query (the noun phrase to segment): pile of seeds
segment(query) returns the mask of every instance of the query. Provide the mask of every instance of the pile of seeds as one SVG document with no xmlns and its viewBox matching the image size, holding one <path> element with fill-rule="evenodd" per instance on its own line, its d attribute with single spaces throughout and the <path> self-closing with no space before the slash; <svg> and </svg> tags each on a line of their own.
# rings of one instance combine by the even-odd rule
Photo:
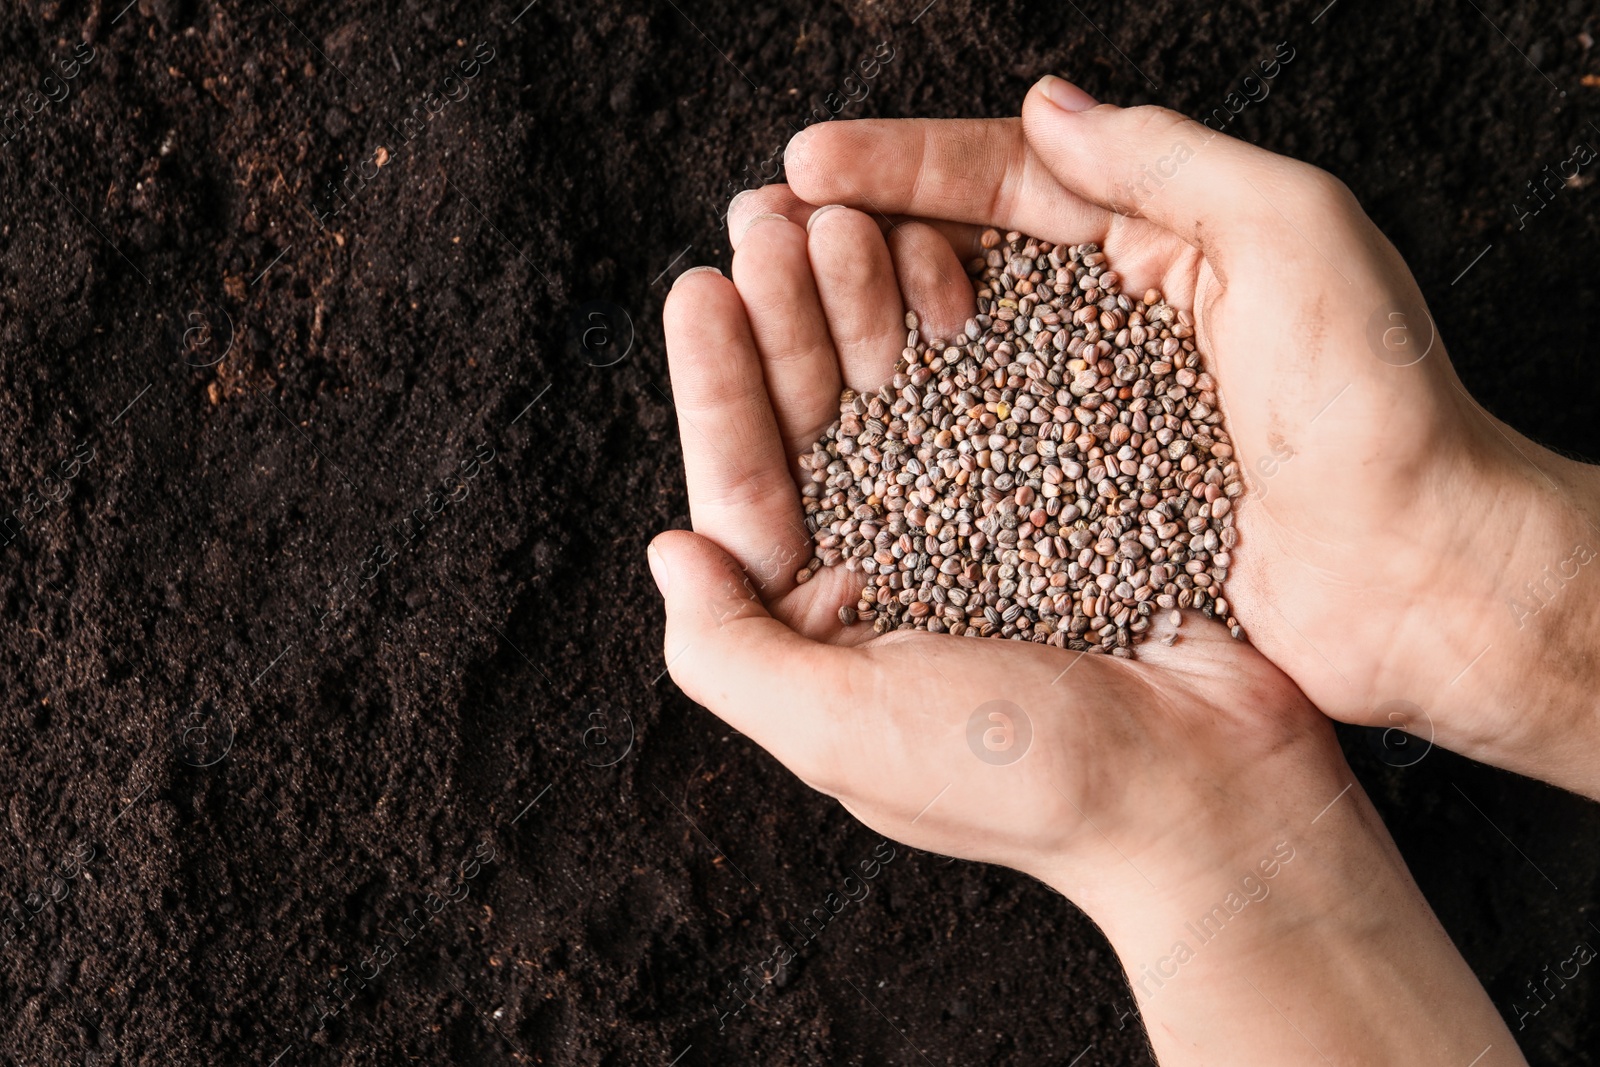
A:
<svg viewBox="0 0 1600 1067">
<path fill-rule="evenodd" d="M 951 342 L 922 338 L 915 313 L 907 313 L 908 343 L 891 382 L 873 395 L 841 394 L 840 418 L 800 461 L 807 522 L 817 554 L 796 577 L 806 582 L 819 566 L 841 564 L 868 577 L 858 605 L 840 610 L 843 623 L 870 622 L 877 633 L 906 628 L 1044 642 L 1060 647 L 1129 656 L 1156 612 L 1192 608 L 1225 620 L 1235 638 L 1242 636 L 1222 589 L 1237 539 L 1230 512 L 1244 488 L 1211 378 L 1196 349 L 1191 315 L 1166 303 L 1156 289 L 1131 299 L 1096 244 L 1064 246 L 990 229 L 981 238 L 986 255 L 971 262 L 979 312 Z"/>
</svg>

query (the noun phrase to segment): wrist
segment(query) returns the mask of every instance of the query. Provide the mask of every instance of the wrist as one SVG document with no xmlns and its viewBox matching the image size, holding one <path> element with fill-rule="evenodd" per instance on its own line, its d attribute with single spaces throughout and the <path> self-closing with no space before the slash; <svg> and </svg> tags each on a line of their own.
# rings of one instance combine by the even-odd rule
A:
<svg viewBox="0 0 1600 1067">
<path fill-rule="evenodd" d="M 1296 811 L 1297 817 L 1257 831 L 1228 850 L 1199 856 L 1185 876 L 1150 874 L 1156 886 L 1144 894 L 1122 893 L 1091 912 L 1119 956 L 1140 1005 L 1207 984 L 1208 976 L 1242 967 L 1249 969 L 1283 951 L 1283 947 L 1313 938 L 1354 948 L 1372 945 L 1382 937 L 1382 918 L 1360 903 L 1373 889 L 1387 895 L 1399 881 L 1410 881 L 1382 826 L 1357 788 L 1351 788 L 1319 812 Z"/>
<path fill-rule="evenodd" d="M 1512 708 L 1520 704 L 1541 724 L 1528 757 L 1528 773 L 1600 800 L 1600 714 L 1593 697 L 1600 684 L 1600 663 L 1594 653 L 1600 641 L 1600 467 L 1576 462 L 1539 448 L 1551 480 L 1546 484 L 1544 521 L 1551 550 L 1539 568 L 1522 582 L 1506 607 L 1516 629 L 1510 654 L 1499 659 L 1502 687 Z"/>
<path fill-rule="evenodd" d="M 1194 877 L 1176 891 L 1129 898 L 1094 915 L 1118 954 L 1162 1067 L 1204 1063 L 1268 1064 L 1341 1062 L 1466 1064 L 1492 1046 L 1479 1065 L 1523 1062 L 1497 1013 L 1435 919 L 1365 795 L 1354 787 L 1310 821 L 1295 819 L 1240 851 L 1206 877 Z M 1404 1018 L 1433 1018 L 1433 1029 L 1393 1024 Z"/>
<path fill-rule="evenodd" d="M 1334 818 L 1360 796 L 1330 723 L 1314 717 L 1309 728 L 1277 739 L 1227 777 L 1216 778 L 1199 771 L 1172 775 L 1170 789 L 1141 793 L 1139 822 L 1092 824 L 1070 856 L 1038 876 L 1081 908 L 1099 924 L 1136 978 L 1143 964 L 1167 956 L 1179 940 L 1213 942 L 1217 930 L 1269 929 L 1273 923 L 1295 924 L 1301 914 L 1323 915 L 1332 902 L 1317 896 L 1327 883 L 1285 878 L 1290 871 L 1319 865 L 1315 855 L 1332 847 L 1350 862 L 1364 856 L 1399 861 L 1377 816 L 1356 820 Z M 1270 712 L 1255 727 L 1263 737 L 1272 733 Z M 1237 933 L 1230 940 L 1242 946 L 1250 937 Z"/>
<path fill-rule="evenodd" d="M 1496 524 L 1493 512 L 1464 519 L 1500 527 L 1503 545 L 1486 545 L 1460 565 L 1466 574 L 1476 566 L 1493 575 L 1492 585 L 1473 611 L 1456 613 L 1455 640 L 1441 643 L 1452 655 L 1439 661 L 1429 688 L 1434 706 L 1452 708 L 1452 738 L 1441 739 L 1458 752 L 1600 799 L 1600 713 L 1592 700 L 1600 675 L 1594 649 L 1600 638 L 1600 468 L 1561 457 L 1504 427 L 1497 461 L 1491 464 L 1492 491 L 1471 505 L 1475 510 L 1487 504 L 1507 520 Z"/>
</svg>

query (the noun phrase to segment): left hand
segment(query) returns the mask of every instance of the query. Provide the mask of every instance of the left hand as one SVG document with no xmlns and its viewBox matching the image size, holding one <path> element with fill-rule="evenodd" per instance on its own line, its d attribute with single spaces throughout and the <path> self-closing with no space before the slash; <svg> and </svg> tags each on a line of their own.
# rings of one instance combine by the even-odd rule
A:
<svg viewBox="0 0 1600 1067">
<path fill-rule="evenodd" d="M 868 625 L 843 626 L 838 609 L 857 602 L 863 577 L 842 567 L 824 568 L 803 584 L 795 578 L 812 554 L 791 461 L 836 420 L 841 384 L 869 392 L 887 381 L 905 343 L 905 301 L 916 301 L 934 336 L 959 328 L 973 299 L 971 283 L 943 238 L 929 226 L 907 225 L 886 240 L 866 215 L 841 207 L 812 217 L 809 231 L 781 217 L 761 218 L 741 240 L 730 280 L 705 270 L 683 275 L 667 301 L 666 332 L 695 533 L 663 533 L 650 551 L 669 608 L 665 656 L 679 686 L 881 833 L 924 849 L 1013 866 L 1055 884 L 1086 907 L 1112 907 L 1133 889 L 1180 892 L 1192 877 L 1258 848 L 1282 820 L 1312 815 L 1350 780 L 1330 727 L 1292 683 L 1256 650 L 1192 611 L 1172 648 L 1148 639 L 1132 662 L 1023 642 L 905 631 L 874 637 Z M 982 740 L 1007 742 L 1017 748 L 991 754 Z M 981 708 L 997 700 L 1002 719 L 977 714 Z"/>
</svg>

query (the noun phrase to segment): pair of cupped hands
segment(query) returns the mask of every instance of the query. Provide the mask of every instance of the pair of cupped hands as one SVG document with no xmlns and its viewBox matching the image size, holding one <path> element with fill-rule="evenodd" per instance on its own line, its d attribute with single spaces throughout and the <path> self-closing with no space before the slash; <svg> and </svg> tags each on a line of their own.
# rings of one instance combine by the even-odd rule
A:
<svg viewBox="0 0 1600 1067">
<path fill-rule="evenodd" d="M 694 531 L 658 535 L 648 557 L 668 610 L 664 656 L 679 687 L 877 831 L 916 848 L 1014 867 L 1046 881 L 1135 944 L 1154 915 L 1211 894 L 1291 836 L 1327 861 L 1389 871 L 1398 887 L 1412 884 L 1345 762 L 1328 719 L 1405 730 L 1455 752 L 1600 796 L 1596 716 L 1574 685 L 1593 665 L 1596 630 L 1581 614 L 1593 596 L 1572 591 L 1534 602 L 1524 588 L 1593 540 L 1594 472 L 1537 446 L 1489 415 L 1463 390 L 1409 268 L 1340 182 L 1319 169 L 1230 139 L 1162 108 L 1100 105 L 1067 81 L 1048 77 L 1030 92 L 1019 120 L 839 120 L 803 130 L 784 154 L 788 183 L 740 194 L 729 208 L 732 278 L 698 267 L 677 279 L 663 316 Z M 840 390 L 874 391 L 891 377 L 914 309 L 926 338 L 954 337 L 976 308 L 964 266 L 990 224 L 1061 244 L 1100 243 L 1130 294 L 1154 287 L 1192 315 L 1250 489 L 1236 504 L 1237 547 L 1225 592 L 1250 641 L 1234 641 L 1219 622 L 1186 612 L 1177 643 L 1145 640 L 1132 662 L 1029 643 L 842 626 L 838 608 L 856 602 L 862 577 L 836 567 L 795 582 L 811 555 L 794 463 L 838 416 Z M 1021 709 L 1032 735 L 1023 758 L 1004 764 L 977 759 L 967 737 L 973 711 L 997 699 Z"/>
</svg>

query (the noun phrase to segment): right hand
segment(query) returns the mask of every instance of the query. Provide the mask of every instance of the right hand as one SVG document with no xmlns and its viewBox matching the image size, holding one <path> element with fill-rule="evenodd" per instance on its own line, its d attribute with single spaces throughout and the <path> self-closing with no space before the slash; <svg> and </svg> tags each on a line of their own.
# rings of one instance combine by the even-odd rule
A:
<svg viewBox="0 0 1600 1067">
<path fill-rule="evenodd" d="M 1226 405 L 1229 429 L 1251 486 L 1235 513 L 1241 537 L 1225 592 L 1253 642 L 1327 713 L 1346 722 L 1402 728 L 1470 756 L 1600 797 L 1600 718 L 1569 682 L 1592 667 L 1594 598 L 1567 587 L 1540 610 L 1524 592 L 1526 583 L 1561 568 L 1571 584 L 1592 583 L 1600 530 L 1575 501 L 1597 499 L 1595 472 L 1544 450 L 1491 417 L 1462 389 L 1407 265 L 1340 182 L 1321 170 L 1236 141 L 1161 108 L 1100 106 L 1060 79 L 1046 79 L 1029 94 L 1021 120 L 869 120 L 820 124 L 797 135 L 785 155 L 789 183 L 741 196 L 728 218 L 736 242 L 755 215 L 775 211 L 802 223 L 818 205 L 847 204 L 899 223 L 904 215 L 934 220 L 961 258 L 972 255 L 980 226 L 996 224 L 1060 243 L 1100 242 L 1131 293 L 1158 286 L 1172 303 L 1193 307 L 1198 340 Z M 1530 683 L 1529 663 L 1561 666 Z"/>
</svg>

